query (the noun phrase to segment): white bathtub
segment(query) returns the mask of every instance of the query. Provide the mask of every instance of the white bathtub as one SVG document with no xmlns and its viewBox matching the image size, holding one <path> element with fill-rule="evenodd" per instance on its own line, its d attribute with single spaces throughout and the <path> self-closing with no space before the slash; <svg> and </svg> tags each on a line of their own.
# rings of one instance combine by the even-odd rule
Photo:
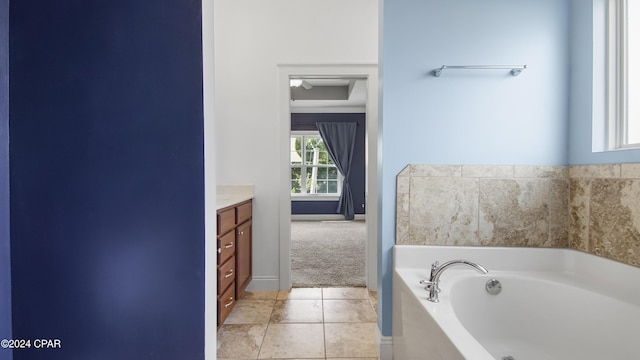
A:
<svg viewBox="0 0 640 360">
<path fill-rule="evenodd" d="M 394 360 L 417 359 L 453 359 L 488 360 L 508 358 L 520 360 L 569 359 L 640 359 L 640 269 L 573 250 L 563 249 L 415 246 L 395 246 L 394 251 L 393 308 L 393 346 Z M 441 263 L 454 259 L 466 259 L 484 266 L 490 273 L 483 275 L 466 266 L 456 266 L 446 269 L 440 278 L 439 304 L 426 301 L 428 293 L 418 281 L 428 279 L 430 265 L 437 260 Z M 502 283 L 502 293 L 491 296 L 485 289 L 485 283 L 494 277 Z"/>
</svg>

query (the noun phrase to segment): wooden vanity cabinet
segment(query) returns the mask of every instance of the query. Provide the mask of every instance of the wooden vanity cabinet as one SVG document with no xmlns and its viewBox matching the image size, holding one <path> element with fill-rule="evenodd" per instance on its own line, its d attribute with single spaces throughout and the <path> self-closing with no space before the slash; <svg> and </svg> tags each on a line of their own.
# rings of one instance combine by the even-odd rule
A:
<svg viewBox="0 0 640 360">
<path fill-rule="evenodd" d="M 218 329 L 222 324 L 235 305 L 236 301 L 243 296 L 245 290 L 252 278 L 252 200 L 248 200 L 217 211 L 217 286 Z"/>
<path fill-rule="evenodd" d="M 236 233 L 236 281 L 237 291 L 236 289 L 237 298 L 241 298 L 244 294 L 244 292 L 249 283 L 252 279 L 252 261 L 251 257 L 252 251 L 252 233 L 251 235 L 252 223 L 250 219 L 238 226 Z"/>
</svg>

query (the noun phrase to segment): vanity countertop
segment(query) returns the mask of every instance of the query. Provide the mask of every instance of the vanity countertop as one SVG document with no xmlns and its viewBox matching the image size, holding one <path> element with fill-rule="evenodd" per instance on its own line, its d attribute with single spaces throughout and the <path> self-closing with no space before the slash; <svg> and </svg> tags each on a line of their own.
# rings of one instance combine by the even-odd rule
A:
<svg viewBox="0 0 640 360">
<path fill-rule="evenodd" d="M 254 185 L 216 185 L 216 211 L 226 207 L 254 198 Z"/>
</svg>

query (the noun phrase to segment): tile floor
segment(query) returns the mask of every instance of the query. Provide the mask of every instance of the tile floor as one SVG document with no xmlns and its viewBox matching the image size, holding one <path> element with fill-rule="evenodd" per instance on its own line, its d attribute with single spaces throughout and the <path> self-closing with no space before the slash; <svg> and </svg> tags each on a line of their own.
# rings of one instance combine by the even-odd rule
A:
<svg viewBox="0 0 640 360">
<path fill-rule="evenodd" d="M 377 304 L 375 292 L 370 292 L 363 288 L 295 288 L 290 291 L 272 291 L 248 292 L 237 304 L 217 334 L 217 359 L 345 359 L 349 358 L 370 359 L 377 359 L 378 355 L 375 344 L 376 312 Z"/>
</svg>

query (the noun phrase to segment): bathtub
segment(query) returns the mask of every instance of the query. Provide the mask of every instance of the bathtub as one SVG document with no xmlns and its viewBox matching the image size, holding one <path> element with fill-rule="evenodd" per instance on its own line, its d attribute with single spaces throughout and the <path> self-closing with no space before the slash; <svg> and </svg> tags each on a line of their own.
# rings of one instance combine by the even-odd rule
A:
<svg viewBox="0 0 640 360">
<path fill-rule="evenodd" d="M 393 299 L 393 348 L 394 360 L 416 359 L 525 360 L 566 359 L 640 359 L 640 269 L 635 267 L 569 249 L 416 246 L 402 245 L 394 247 Z M 470 267 L 454 266 L 445 270 L 440 277 L 439 303 L 427 302 L 428 293 L 418 281 L 428 279 L 430 265 L 437 260 L 441 263 L 454 259 L 466 259 L 480 264 L 488 270 L 487 274 L 480 274 Z M 487 281 L 495 278 L 502 284 L 502 292 L 497 295 L 490 295 L 485 288 Z"/>
</svg>

